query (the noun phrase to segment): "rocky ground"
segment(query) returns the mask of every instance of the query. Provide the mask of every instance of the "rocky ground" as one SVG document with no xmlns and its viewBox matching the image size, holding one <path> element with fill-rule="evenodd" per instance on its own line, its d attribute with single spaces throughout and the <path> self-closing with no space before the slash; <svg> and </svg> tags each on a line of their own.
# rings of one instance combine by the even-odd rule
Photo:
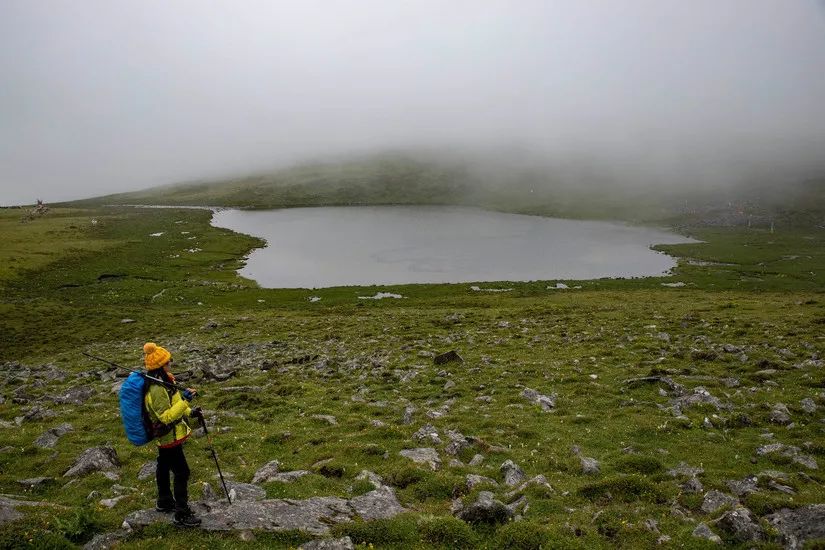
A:
<svg viewBox="0 0 825 550">
<path fill-rule="evenodd" d="M 346 548 L 358 543 L 425 547 L 454 544 L 531 547 L 537 542 L 587 546 L 781 545 L 793 549 L 825 536 L 822 459 L 825 454 L 825 357 L 819 303 L 784 296 L 732 301 L 720 308 L 697 294 L 669 303 L 624 303 L 619 295 L 582 296 L 525 310 L 430 310 L 409 321 L 409 309 L 377 309 L 352 317 L 226 317 L 206 319 L 193 334 L 164 342 L 175 354 L 179 380 L 203 390 L 201 399 L 227 479 L 232 505 L 226 502 L 203 437 L 186 444 L 194 473 L 192 490 L 205 537 L 273 544 L 266 532 L 288 532 L 296 545 L 321 537 L 329 548 Z M 153 450 L 131 447 L 120 432 L 115 395 L 126 372 L 65 353 L 44 364 L 10 362 L 0 366 L 3 448 L 1 520 L 7 533 L 31 530 L 49 514 L 69 514 L 81 507 L 96 517 L 85 535 L 74 539 L 92 548 L 139 545 L 155 529 L 172 529 L 169 516 L 153 512 Z M 239 342 L 232 336 L 250 329 L 293 337 Z M 136 357 L 139 339 L 97 352 Z"/>
</svg>

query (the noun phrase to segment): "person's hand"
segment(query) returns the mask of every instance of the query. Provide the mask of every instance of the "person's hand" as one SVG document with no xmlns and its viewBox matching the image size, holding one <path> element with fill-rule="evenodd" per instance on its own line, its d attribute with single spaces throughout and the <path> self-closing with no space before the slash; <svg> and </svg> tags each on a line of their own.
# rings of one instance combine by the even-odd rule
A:
<svg viewBox="0 0 825 550">
<path fill-rule="evenodd" d="M 182 392 L 182 397 L 187 401 L 192 401 L 197 393 L 196 389 L 188 388 Z"/>
</svg>

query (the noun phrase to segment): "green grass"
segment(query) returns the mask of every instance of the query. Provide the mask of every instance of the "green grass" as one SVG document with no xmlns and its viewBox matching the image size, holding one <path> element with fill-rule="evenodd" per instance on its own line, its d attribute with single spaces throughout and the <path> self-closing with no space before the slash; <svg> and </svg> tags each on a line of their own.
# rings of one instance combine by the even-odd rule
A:
<svg viewBox="0 0 825 550">
<path fill-rule="evenodd" d="M 696 231 L 705 244 L 665 247 L 682 258 L 673 278 L 581 281 L 581 291 L 546 291 L 547 282 L 507 283 L 514 291 L 495 295 L 469 291 L 469 284 L 380 287 L 408 297 L 402 301 L 360 301 L 355 298 L 376 288 L 267 290 L 234 273 L 258 239 L 210 227 L 208 211 L 90 207 L 86 210 L 54 210 L 47 216 L 19 226 L 13 211 L 3 211 L 2 225 L 24 255 L 0 277 L 0 361 L 16 362 L 0 369 L 0 419 L 11 423 L 29 407 L 14 397 L 39 400 L 81 383 L 97 389 L 95 397 L 82 406 L 45 404 L 60 416 L 0 429 L 0 437 L 13 451 L 0 453 L 0 492 L 51 503 L 52 507 L 26 509 L 26 518 L 0 527 L 0 545 L 25 547 L 29 539 L 67 545 L 81 543 L 95 533 L 116 530 L 129 511 L 153 506 L 154 480 L 137 481 L 138 468 L 153 456 L 153 449 L 132 447 L 124 438 L 106 367 L 79 355 L 85 350 L 137 368 L 142 344 L 151 339 L 173 350 L 177 371 L 198 368 L 205 355 L 215 364 L 250 363 L 228 382 L 200 381 L 198 405 L 218 413 L 214 443 L 226 474 L 247 483 L 262 464 L 277 458 L 288 469 L 310 469 L 321 460 L 334 459 L 294 484 L 266 483 L 268 497 L 354 496 L 369 489 L 354 477 L 363 469 L 373 470 L 397 488 L 399 499 L 411 512 L 388 521 L 340 525 L 333 530 L 375 547 L 581 548 L 654 546 L 658 537 L 641 526 L 652 517 L 675 546 L 696 547 L 691 525 L 671 515 L 671 502 L 681 502 L 700 522 L 708 520 L 665 472 L 682 461 L 704 468 L 704 486 L 726 490 L 724 482 L 771 468 L 788 472 L 796 491 L 792 505 L 822 502 L 823 424 L 800 409 L 800 399 L 812 396 L 822 408 L 825 382 L 819 370 L 794 366 L 814 355 L 825 356 L 825 316 L 823 231 L 806 227 L 787 228 L 773 235 L 758 229 Z M 450 516 L 452 498 L 474 499 L 463 487 L 464 475 L 474 473 L 502 481 L 498 468 L 505 459 L 513 459 L 530 476 L 545 474 L 553 489 L 531 488 L 526 492 L 530 505 L 523 520 L 498 527 L 468 526 Z M 411 435 L 427 421 L 441 433 L 450 428 L 477 439 L 461 456 L 463 467 L 444 466 L 435 473 L 398 456 L 400 449 L 421 446 Z M 97 506 L 98 499 L 111 496 L 111 482 L 96 474 L 68 483 L 62 476 L 80 450 L 107 442 L 115 446 L 123 464 L 120 484 L 135 489 L 111 510 Z M 626 379 L 664 373 L 688 388 L 702 386 L 733 408 L 684 408 L 688 420 L 674 418 L 657 384 L 625 384 Z M 149 549 L 160 538 L 169 546 L 231 548 L 247 547 L 233 533 L 183 533 L 167 527 L 154 527 L 132 534 L 123 546 Z M 765 431 L 817 458 L 819 470 L 754 453 Z M 214 466 L 202 440 L 187 442 L 194 497 L 202 480 L 214 484 Z M 766 490 L 745 500 L 760 515 L 790 504 L 790 497 Z M 305 534 L 257 534 L 252 547 L 295 547 L 308 538 Z M 50 451 L 32 445 L 43 430 L 65 421 L 75 427 Z M 544 412 L 519 396 L 524 386 L 560 396 L 553 412 Z M 768 423 L 771 405 L 786 402 L 796 425 L 790 429 Z M 601 461 L 601 475 L 584 476 L 572 446 Z M 29 494 L 15 480 L 40 475 L 56 477 L 57 483 Z M 41 381 L 27 369 L 48 364 L 67 373 L 64 381 Z M 436 367 L 426 354 L 456 349 L 466 361 Z M 425 415 L 449 399 L 456 400 L 443 417 L 432 420 Z M 727 343 L 746 348 L 747 360 L 721 349 Z M 224 391 L 223 386 L 260 386 L 260 393 Z M 417 407 L 410 425 L 400 423 L 406 404 Z M 339 424 L 332 426 L 311 416 L 332 413 Z M 486 456 L 480 467 L 466 465 L 476 452 Z M 688 258 L 735 265 L 688 265 Z M 660 286 L 673 280 L 686 282 L 682 289 Z M 507 501 L 506 488 L 493 488 L 498 498 Z M 454 312 L 463 315 L 457 324 L 446 319 Z M 738 378 L 739 387 L 726 386 L 727 378 Z M 702 428 L 706 416 L 715 428 Z"/>
</svg>

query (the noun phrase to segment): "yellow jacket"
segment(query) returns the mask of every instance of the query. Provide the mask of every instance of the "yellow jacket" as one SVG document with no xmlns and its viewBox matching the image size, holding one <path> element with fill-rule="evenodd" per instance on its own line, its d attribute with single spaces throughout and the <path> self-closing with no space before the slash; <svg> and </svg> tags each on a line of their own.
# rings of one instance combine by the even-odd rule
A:
<svg viewBox="0 0 825 550">
<path fill-rule="evenodd" d="M 179 391 L 173 392 L 158 384 L 151 384 L 145 396 L 145 403 L 151 422 L 160 422 L 168 426 L 172 425 L 173 429 L 163 436 L 155 438 L 159 447 L 172 447 L 180 444 L 192 433 L 187 421 L 192 419 L 191 410 L 187 401 L 183 399 Z"/>
</svg>

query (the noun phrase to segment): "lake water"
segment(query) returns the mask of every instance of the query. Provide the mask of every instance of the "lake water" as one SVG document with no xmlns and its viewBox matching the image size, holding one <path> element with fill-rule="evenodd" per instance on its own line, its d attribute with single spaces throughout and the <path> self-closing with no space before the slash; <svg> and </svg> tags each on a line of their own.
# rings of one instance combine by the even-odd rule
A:
<svg viewBox="0 0 825 550">
<path fill-rule="evenodd" d="M 214 213 L 213 225 L 260 237 L 267 241 L 267 246 L 252 252 L 240 274 L 268 288 L 315 288 L 350 285 L 380 285 L 422 283 L 552 280 L 647 276 L 664 274 L 675 265 L 674 259 L 650 249 L 650 245 L 695 242 L 688 238 L 661 230 L 607 222 L 572 220 L 501 213 L 472 208 L 456 207 L 381 206 L 377 207 L 323 207 L 257 211 L 225 210 Z"/>
</svg>

